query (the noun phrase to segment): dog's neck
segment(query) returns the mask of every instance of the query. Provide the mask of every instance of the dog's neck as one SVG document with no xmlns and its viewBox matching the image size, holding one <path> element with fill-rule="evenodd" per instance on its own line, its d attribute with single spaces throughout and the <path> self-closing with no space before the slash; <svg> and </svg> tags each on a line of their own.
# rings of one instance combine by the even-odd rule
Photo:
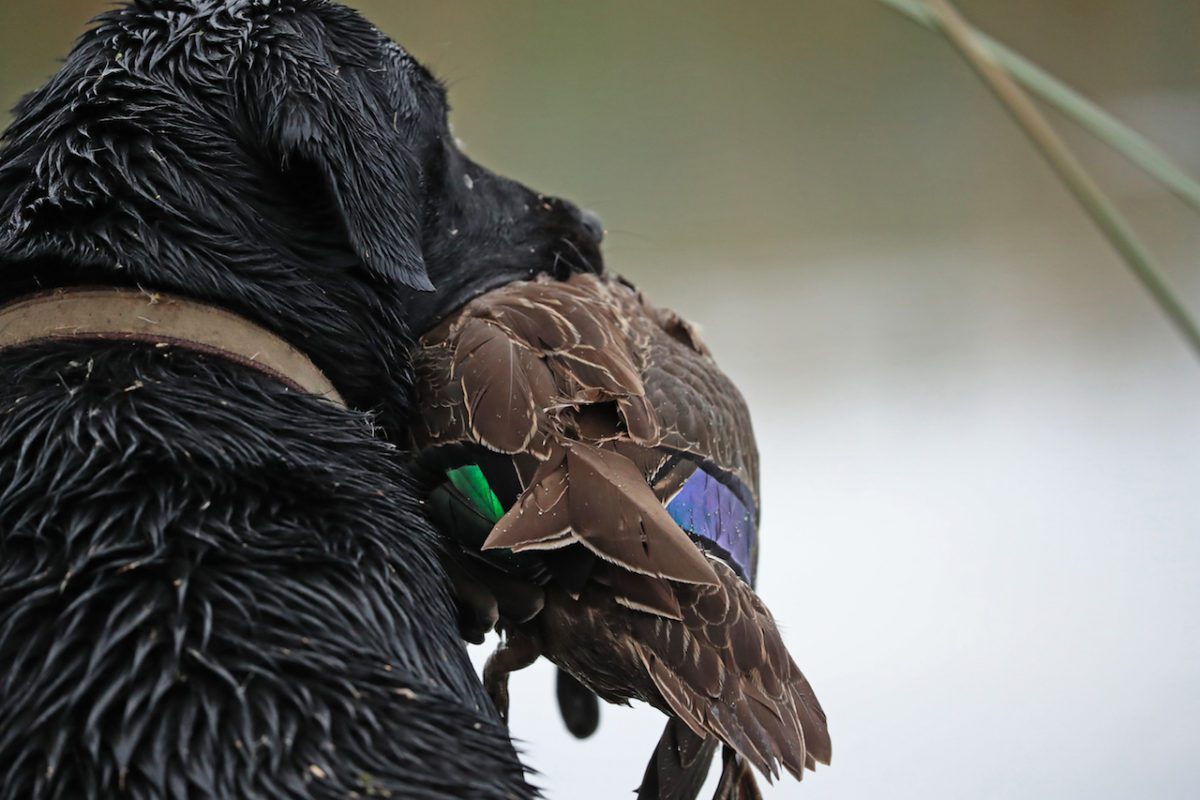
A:
<svg viewBox="0 0 1200 800">
<path fill-rule="evenodd" d="M 27 297 L 0 307 L 0 350 L 51 340 L 94 340 L 143 342 L 160 347 L 181 347 L 225 358 L 264 373 L 294 389 L 319 396 L 339 405 L 346 405 L 335 387 L 307 356 L 276 335 L 229 311 L 183 298 L 136 290 L 105 288 L 60 289 Z"/>
</svg>

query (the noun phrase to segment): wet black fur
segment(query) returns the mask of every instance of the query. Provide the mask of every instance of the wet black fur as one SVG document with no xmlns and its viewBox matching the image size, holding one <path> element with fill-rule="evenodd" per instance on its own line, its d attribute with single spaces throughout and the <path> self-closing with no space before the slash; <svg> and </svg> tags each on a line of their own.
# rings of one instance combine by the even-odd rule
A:
<svg viewBox="0 0 1200 800">
<path fill-rule="evenodd" d="M 599 268 L 598 231 L 574 207 L 487 172 L 460 154 L 447 130 L 444 90 L 422 67 L 353 12 L 323 0 L 139 0 L 100 17 L 47 85 L 24 100 L 0 146 L 0 303 L 52 285 L 125 285 L 193 297 L 241 313 L 299 346 L 328 374 L 353 407 L 348 410 L 288 390 L 251 369 L 182 349 L 99 342 L 43 344 L 0 352 L 0 798 L 334 798 L 525 798 L 534 795 L 463 651 L 436 546 L 413 483 L 385 439 L 399 440 L 410 413 L 408 348 L 413 335 L 474 293 L 533 272 Z"/>
<path fill-rule="evenodd" d="M 218 359 L 178 350 L 76 343 L 44 345 L 0 355 L 0 650 L 0 798 L 340 798 L 391 791 L 394 798 L 529 797 L 510 746 L 466 659 L 410 480 L 364 418 Z"/>
</svg>

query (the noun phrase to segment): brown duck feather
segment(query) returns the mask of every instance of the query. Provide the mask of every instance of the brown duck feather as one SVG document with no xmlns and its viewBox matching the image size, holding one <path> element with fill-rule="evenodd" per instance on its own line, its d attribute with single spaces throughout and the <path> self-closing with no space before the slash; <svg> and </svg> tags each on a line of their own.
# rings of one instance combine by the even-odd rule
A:
<svg viewBox="0 0 1200 800">
<path fill-rule="evenodd" d="M 570 603 L 549 592 L 543 612 L 530 623 L 537 626 L 544 654 L 610 701 L 641 699 L 678 718 L 700 738 L 716 736 L 764 774 L 775 778 L 782 767 L 799 779 L 808 762 L 829 763 L 831 752 L 826 718 L 809 685 L 785 649 L 772 616 L 745 582 L 720 560 L 710 560 L 720 580 L 715 586 L 666 582 L 680 611 L 679 620 L 659 614 L 624 612 L 610 592 L 587 591 Z"/>
<path fill-rule="evenodd" d="M 496 525 L 481 549 L 486 550 L 504 548 L 519 552 L 532 549 L 553 549 L 579 543 L 602 559 L 634 573 L 688 583 L 716 583 L 717 577 L 708 561 L 666 511 L 634 464 L 622 455 L 577 441 L 564 446 L 565 455 L 546 461 L 532 485 Z"/>
<path fill-rule="evenodd" d="M 738 477 L 758 497 L 757 453 L 744 401 L 733 383 L 718 369 L 691 326 L 672 313 L 650 306 L 639 293 L 612 276 L 576 275 L 567 281 L 541 280 L 509 284 L 476 299 L 424 337 L 417 358 L 421 407 L 428 410 L 417 444 L 423 446 L 474 440 L 472 426 L 484 422 L 484 433 L 508 445 L 518 435 L 498 429 L 502 420 L 512 417 L 518 432 L 527 434 L 530 418 L 536 418 L 544 433 L 564 435 L 579 408 L 590 404 L 615 403 L 624 438 L 645 448 L 664 448 L 695 455 Z M 491 343 L 494 328 L 507 333 L 514 347 L 510 352 L 479 351 L 480 339 Z M 463 414 L 471 402 L 478 408 L 480 394 L 494 391 L 487 416 Z M 522 397 L 488 386 L 485 376 L 499 381 L 501 389 L 528 384 L 530 395 Z M 472 361 L 487 365 L 474 369 L 469 387 L 459 384 Z M 506 375 L 510 368 L 525 373 L 510 384 Z M 527 354 L 536 355 L 539 365 L 529 360 Z M 492 326 L 485 332 L 478 330 L 480 324 Z"/>
</svg>

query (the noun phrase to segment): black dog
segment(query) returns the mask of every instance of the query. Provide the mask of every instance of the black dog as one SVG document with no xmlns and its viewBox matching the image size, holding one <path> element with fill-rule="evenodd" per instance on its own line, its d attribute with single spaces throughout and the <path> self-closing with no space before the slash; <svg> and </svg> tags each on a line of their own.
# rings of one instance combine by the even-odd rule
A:
<svg viewBox="0 0 1200 800">
<path fill-rule="evenodd" d="M 447 130 L 445 92 L 423 67 L 353 12 L 325 0 L 139 0 L 99 18 L 48 85 L 24 99 L 0 149 L 0 304 L 51 287 L 124 286 L 187 297 L 236 312 L 302 349 L 340 390 L 351 410 L 293 391 L 252 368 L 185 348 L 96 341 L 44 343 L 0 351 L 0 797 L 269 798 L 524 798 L 534 794 L 464 654 L 433 534 L 418 505 L 414 484 L 377 433 L 398 441 L 411 412 L 408 348 L 417 332 L 476 292 L 540 272 L 600 269 L 598 225 L 585 213 L 484 170 L 460 154 Z"/>
</svg>

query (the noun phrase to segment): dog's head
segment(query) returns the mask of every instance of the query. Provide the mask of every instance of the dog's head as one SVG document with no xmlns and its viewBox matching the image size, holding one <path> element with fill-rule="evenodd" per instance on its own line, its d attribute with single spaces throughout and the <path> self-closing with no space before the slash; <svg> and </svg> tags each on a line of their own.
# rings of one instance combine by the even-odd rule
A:
<svg viewBox="0 0 1200 800">
<path fill-rule="evenodd" d="M 569 203 L 540 194 L 476 165 L 460 152 L 448 128 L 445 90 L 420 64 L 356 13 L 328 0 L 138 0 L 100 17 L 49 83 L 23 100 L 0 149 L 0 301 L 32 288 L 87 283 L 138 285 L 223 305 L 273 329 L 308 353 L 353 404 L 388 411 L 407 394 L 408 377 L 401 349 L 441 314 L 494 285 L 544 272 L 600 269 L 599 224 Z"/>
</svg>

